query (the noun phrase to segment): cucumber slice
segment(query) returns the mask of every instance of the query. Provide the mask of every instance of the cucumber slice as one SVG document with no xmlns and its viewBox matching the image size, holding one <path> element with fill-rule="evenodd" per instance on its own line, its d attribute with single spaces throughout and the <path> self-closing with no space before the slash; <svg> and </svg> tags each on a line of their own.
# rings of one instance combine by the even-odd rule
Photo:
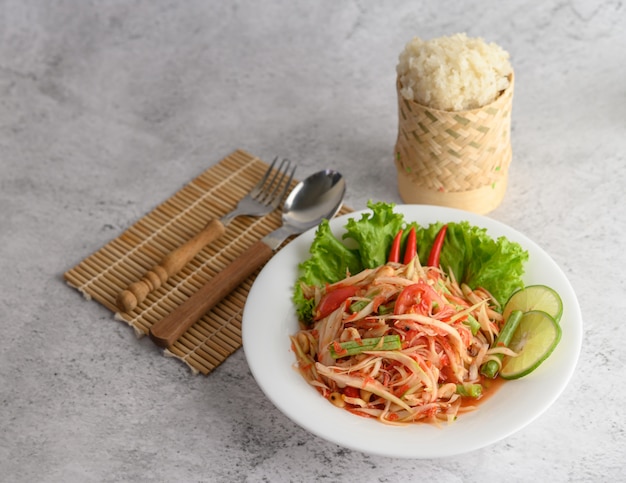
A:
<svg viewBox="0 0 626 483">
<path fill-rule="evenodd" d="M 505 379 L 518 379 L 531 373 L 546 360 L 557 346 L 561 338 L 561 327 L 552 316 L 545 312 L 537 310 L 532 310 L 524 314 L 508 346 L 512 350 L 517 353 L 516 357 L 507 356 L 503 358 L 500 376 Z"/>
</svg>

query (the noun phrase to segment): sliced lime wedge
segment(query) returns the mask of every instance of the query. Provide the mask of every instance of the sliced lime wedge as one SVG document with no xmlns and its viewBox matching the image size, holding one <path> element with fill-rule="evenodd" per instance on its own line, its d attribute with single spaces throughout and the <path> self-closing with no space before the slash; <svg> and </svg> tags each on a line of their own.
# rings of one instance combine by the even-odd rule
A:
<svg viewBox="0 0 626 483">
<path fill-rule="evenodd" d="M 500 376 L 505 379 L 517 379 L 531 373 L 547 359 L 561 340 L 561 327 L 552 316 L 545 312 L 537 310 L 531 310 L 524 314 L 508 346 L 517 356 L 507 356 L 503 358 Z"/>
<path fill-rule="evenodd" d="M 563 309 L 562 301 L 558 293 L 553 289 L 544 285 L 530 285 L 516 292 L 510 297 L 505 306 L 503 314 L 505 321 L 513 310 L 519 310 L 526 312 L 533 310 L 539 310 L 545 312 L 549 315 L 558 323 L 561 317 Z"/>
</svg>

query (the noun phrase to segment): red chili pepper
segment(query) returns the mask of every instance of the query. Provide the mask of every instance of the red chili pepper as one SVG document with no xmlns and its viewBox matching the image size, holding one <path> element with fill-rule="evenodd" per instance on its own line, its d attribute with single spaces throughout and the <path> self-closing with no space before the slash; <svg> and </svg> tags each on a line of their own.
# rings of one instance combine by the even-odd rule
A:
<svg viewBox="0 0 626 483">
<path fill-rule="evenodd" d="M 315 316 L 315 320 L 318 320 L 327 316 L 338 308 L 350 297 L 354 296 L 358 290 L 357 286 L 352 285 L 350 286 L 340 286 L 326 293 L 319 302 Z"/>
<path fill-rule="evenodd" d="M 410 263 L 417 254 L 416 233 L 415 227 L 411 227 L 411 228 L 408 234 L 407 239 L 404 256 L 403 263 L 406 264 Z"/>
<path fill-rule="evenodd" d="M 440 263 L 440 258 L 441 252 L 445 237 L 447 229 L 447 225 L 443 225 L 440 230 L 436 236 L 429 256 L 427 266 L 438 267 Z"/>
<path fill-rule="evenodd" d="M 394 239 L 389 253 L 388 262 L 395 262 L 395 263 L 399 262 L 400 256 L 400 247 L 403 230 L 399 230 Z"/>
</svg>

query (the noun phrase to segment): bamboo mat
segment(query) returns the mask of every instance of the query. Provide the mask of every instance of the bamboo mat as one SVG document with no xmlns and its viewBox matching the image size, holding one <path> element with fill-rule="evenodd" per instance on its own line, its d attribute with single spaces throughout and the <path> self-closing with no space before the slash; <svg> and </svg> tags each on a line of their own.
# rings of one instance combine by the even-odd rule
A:
<svg viewBox="0 0 626 483">
<path fill-rule="evenodd" d="M 117 295 L 131 283 L 138 280 L 167 254 L 201 230 L 211 218 L 218 218 L 231 211 L 259 180 L 269 166 L 263 161 L 242 150 L 237 150 L 201 174 L 119 236 L 66 272 L 64 277 L 68 284 L 83 294 L 85 298 L 96 301 L 115 313 L 115 318 L 129 324 L 138 336 L 147 335 L 151 326 L 183 302 L 206 282 L 255 242 L 281 225 L 281 214 L 279 209 L 264 217 L 237 217 L 227 226 L 225 234 L 219 239 L 206 247 L 180 272 L 147 297 L 145 301 L 129 313 L 120 313 L 115 303 Z M 184 362 L 194 373 L 208 374 L 241 346 L 241 319 L 246 298 L 258 271 L 200 319 L 171 346 L 164 350 L 164 354 Z M 352 211 L 344 206 L 339 214 Z"/>
</svg>

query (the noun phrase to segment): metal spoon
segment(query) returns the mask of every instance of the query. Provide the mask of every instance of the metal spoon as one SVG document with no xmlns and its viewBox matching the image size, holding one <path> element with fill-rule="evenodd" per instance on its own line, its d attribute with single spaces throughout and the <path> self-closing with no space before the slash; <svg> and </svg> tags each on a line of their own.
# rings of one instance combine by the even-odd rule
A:
<svg viewBox="0 0 626 483">
<path fill-rule="evenodd" d="M 286 239 L 316 226 L 324 219 L 331 219 L 340 210 L 346 189 L 345 181 L 340 173 L 332 170 L 323 170 L 312 175 L 296 185 L 284 202 L 282 218 L 282 226 L 251 246 L 239 257 L 214 277 L 183 303 L 164 318 L 153 325 L 150 330 L 150 337 L 159 347 L 167 347 L 173 344 L 186 330 L 270 259 L 274 253 Z"/>
</svg>

